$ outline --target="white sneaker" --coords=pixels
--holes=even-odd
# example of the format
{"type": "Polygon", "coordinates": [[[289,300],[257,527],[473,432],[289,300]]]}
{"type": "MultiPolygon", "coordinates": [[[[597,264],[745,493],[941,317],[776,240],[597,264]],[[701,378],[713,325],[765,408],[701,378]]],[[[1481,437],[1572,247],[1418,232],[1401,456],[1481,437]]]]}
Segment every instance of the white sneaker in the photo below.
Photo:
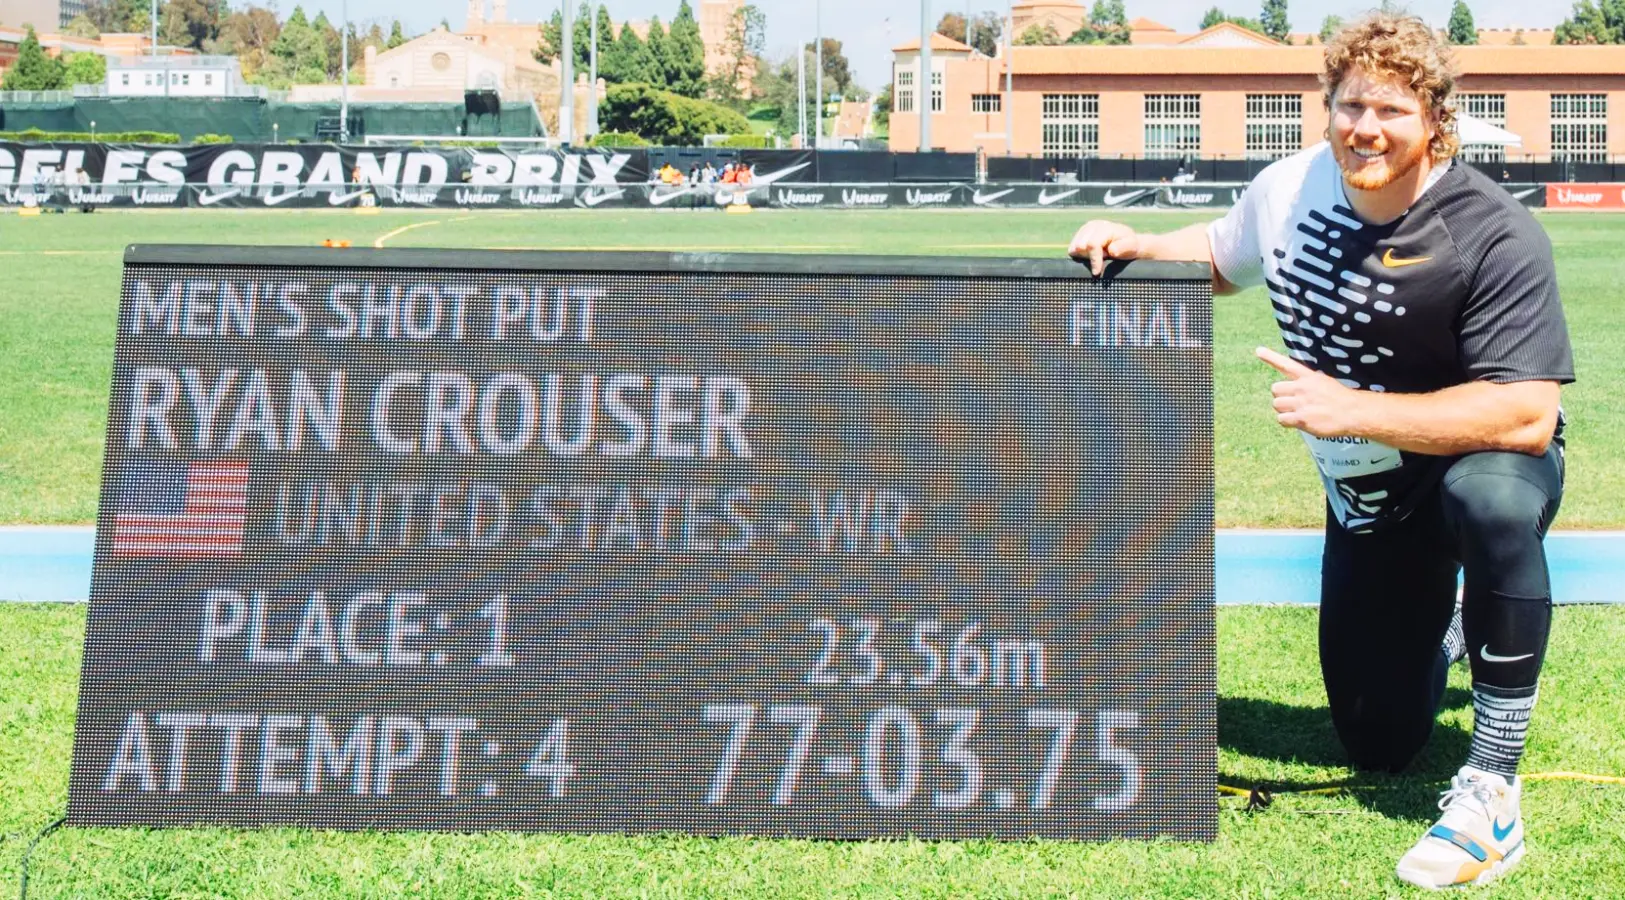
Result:
{"type": "Polygon", "coordinates": [[[1526,850],[1520,808],[1521,783],[1510,783],[1502,776],[1464,765],[1438,803],[1444,815],[1399,862],[1396,873],[1401,880],[1420,887],[1432,889],[1487,883],[1519,863],[1526,850]]]}

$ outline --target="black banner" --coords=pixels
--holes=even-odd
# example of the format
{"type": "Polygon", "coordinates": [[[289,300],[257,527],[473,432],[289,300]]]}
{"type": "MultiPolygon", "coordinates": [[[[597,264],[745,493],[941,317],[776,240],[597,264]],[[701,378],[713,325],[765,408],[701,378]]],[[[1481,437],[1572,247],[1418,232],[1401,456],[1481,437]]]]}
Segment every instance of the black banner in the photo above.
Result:
{"type": "Polygon", "coordinates": [[[1219,184],[1191,182],[1180,184],[1172,184],[1160,187],[1156,195],[1156,205],[1177,208],[1228,208],[1238,202],[1246,184],[1219,184]]]}
{"type": "Polygon", "coordinates": [[[126,255],[68,811],[71,825],[292,825],[354,829],[547,830],[918,838],[1214,838],[1216,823],[1210,279],[1205,265],[1117,263],[1099,280],[1071,261],[693,254],[568,254],[136,246],[126,255]]]}

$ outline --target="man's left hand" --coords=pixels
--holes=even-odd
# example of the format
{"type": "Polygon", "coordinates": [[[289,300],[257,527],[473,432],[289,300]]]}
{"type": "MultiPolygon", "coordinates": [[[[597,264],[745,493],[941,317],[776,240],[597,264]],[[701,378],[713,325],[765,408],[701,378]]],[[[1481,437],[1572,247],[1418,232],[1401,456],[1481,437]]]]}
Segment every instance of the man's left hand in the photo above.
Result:
{"type": "Polygon", "coordinates": [[[1278,423],[1323,438],[1355,436],[1357,407],[1361,400],[1362,392],[1348,388],[1330,376],[1313,370],[1295,360],[1266,348],[1260,347],[1255,350],[1257,357],[1286,377],[1272,386],[1273,404],[1278,423]]]}

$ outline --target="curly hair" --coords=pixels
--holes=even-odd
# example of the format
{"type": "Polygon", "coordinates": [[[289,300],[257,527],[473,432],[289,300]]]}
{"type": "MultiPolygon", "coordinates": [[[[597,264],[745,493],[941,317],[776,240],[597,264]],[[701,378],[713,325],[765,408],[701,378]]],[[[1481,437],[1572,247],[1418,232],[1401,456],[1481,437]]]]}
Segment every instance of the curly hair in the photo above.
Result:
{"type": "Polygon", "coordinates": [[[1459,69],[1452,51],[1419,17],[1374,12],[1341,29],[1326,45],[1324,65],[1320,78],[1325,105],[1330,111],[1336,90],[1352,68],[1374,75],[1391,77],[1406,85],[1422,101],[1424,114],[1438,114],[1438,128],[1430,143],[1430,152],[1435,162],[1442,162],[1454,156],[1461,146],[1456,133],[1456,112],[1452,100],[1459,69]]]}

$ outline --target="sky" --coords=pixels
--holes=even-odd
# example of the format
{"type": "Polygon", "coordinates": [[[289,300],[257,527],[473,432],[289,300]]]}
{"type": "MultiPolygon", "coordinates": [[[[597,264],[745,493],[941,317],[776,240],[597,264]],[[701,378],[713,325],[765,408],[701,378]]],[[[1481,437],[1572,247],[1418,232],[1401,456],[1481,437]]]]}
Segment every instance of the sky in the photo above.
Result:
{"type": "MultiPolygon", "coordinates": [[[[821,14],[823,34],[841,40],[859,84],[873,91],[884,84],[890,73],[890,48],[919,34],[922,0],[753,0],[766,13],[768,57],[791,57],[798,42],[811,41],[821,14]]],[[[446,18],[455,30],[466,20],[466,0],[347,0],[350,15],[357,21],[400,16],[409,34],[425,32],[446,18]]],[[[1467,0],[1478,27],[1525,28],[1553,28],[1569,11],[1568,0],[1551,0],[1531,6],[1526,0],[1467,0]]],[[[1231,14],[1257,16],[1260,0],[1126,0],[1128,17],[1148,17],[1183,32],[1194,32],[1205,10],[1216,3],[1231,14]]],[[[1289,0],[1289,15],[1294,32],[1318,31],[1325,16],[1333,13],[1348,19],[1377,4],[1334,0],[1289,0]]],[[[601,0],[617,22],[659,16],[668,23],[680,0],[601,0]]],[[[923,0],[929,4],[933,23],[942,13],[1005,9],[1007,0],[923,0]]],[[[534,21],[550,16],[558,0],[509,0],[509,19],[516,21],[534,21]]],[[[1439,28],[1445,26],[1453,0],[1411,0],[1408,8],[1439,28]]],[[[310,17],[322,9],[335,21],[339,20],[342,0],[303,0],[302,5],[310,17]]],[[[277,7],[285,16],[299,0],[279,0],[277,7]]]]}

